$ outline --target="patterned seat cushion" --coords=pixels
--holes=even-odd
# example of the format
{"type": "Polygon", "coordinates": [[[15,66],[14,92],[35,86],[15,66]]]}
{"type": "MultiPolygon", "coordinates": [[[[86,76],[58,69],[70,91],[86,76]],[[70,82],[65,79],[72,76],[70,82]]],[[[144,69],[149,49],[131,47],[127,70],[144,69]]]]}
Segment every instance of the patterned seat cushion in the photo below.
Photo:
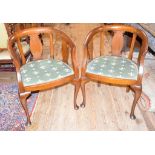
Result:
{"type": "Polygon", "coordinates": [[[136,80],[137,78],[138,72],[138,68],[136,64],[132,61],[128,59],[123,57],[111,56],[104,56],[93,59],[90,63],[89,61],[86,72],[89,73],[97,75],[109,77],[113,78],[126,79],[136,80]]]}
{"type": "Polygon", "coordinates": [[[72,68],[63,62],[59,60],[44,59],[46,60],[42,60],[32,61],[22,66],[20,72],[21,70],[21,75],[24,86],[28,86],[33,85],[40,84],[60,79],[74,74],[72,68]]]}

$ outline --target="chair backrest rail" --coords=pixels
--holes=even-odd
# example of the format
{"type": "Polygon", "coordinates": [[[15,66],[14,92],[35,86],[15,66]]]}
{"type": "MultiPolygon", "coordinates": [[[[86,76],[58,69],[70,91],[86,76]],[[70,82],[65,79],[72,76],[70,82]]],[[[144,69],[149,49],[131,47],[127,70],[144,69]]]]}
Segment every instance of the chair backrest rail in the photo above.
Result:
{"type": "Polygon", "coordinates": [[[129,59],[132,59],[133,54],[137,37],[141,38],[141,39],[143,43],[141,49],[139,50],[139,54],[142,55],[143,55],[144,51],[145,53],[147,49],[147,45],[146,47],[148,41],[145,33],[142,31],[138,29],[127,25],[118,24],[116,25],[106,25],[98,27],[89,32],[86,39],[85,44],[84,44],[87,49],[87,55],[90,60],[94,59],[93,58],[93,53],[94,49],[93,48],[94,36],[99,33],[100,37],[100,56],[104,54],[105,52],[105,39],[107,33],[108,33],[112,35],[112,40],[111,49],[112,55],[119,56],[120,56],[125,42],[124,41],[125,38],[123,37],[127,34],[125,32],[132,34],[131,43],[128,56],[129,59]]]}

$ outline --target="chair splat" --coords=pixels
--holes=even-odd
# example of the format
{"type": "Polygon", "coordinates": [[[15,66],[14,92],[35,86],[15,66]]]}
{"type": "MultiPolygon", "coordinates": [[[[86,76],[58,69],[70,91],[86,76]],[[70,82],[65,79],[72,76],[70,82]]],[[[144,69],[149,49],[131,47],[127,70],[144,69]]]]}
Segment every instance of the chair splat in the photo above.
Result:
{"type": "Polygon", "coordinates": [[[121,51],[123,47],[124,41],[123,35],[123,31],[115,31],[114,34],[112,41],[112,48],[111,46],[112,50],[112,55],[115,56],[120,56],[121,55],[121,51]]]}
{"type": "Polygon", "coordinates": [[[34,60],[37,60],[41,58],[42,54],[42,44],[39,38],[39,34],[32,34],[34,35],[30,35],[30,47],[33,57],[34,60]]]}

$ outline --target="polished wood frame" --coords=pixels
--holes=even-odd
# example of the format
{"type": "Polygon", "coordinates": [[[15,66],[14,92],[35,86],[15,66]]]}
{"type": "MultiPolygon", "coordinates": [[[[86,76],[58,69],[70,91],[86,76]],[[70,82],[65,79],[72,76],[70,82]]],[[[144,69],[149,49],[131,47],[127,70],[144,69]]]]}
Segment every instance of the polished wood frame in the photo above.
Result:
{"type": "Polygon", "coordinates": [[[31,124],[30,115],[29,115],[27,107],[26,102],[27,97],[32,93],[30,92],[41,90],[51,89],[51,88],[66,84],[67,83],[71,83],[75,86],[74,97],[74,109],[78,109],[79,108],[76,102],[77,95],[80,88],[79,68],[78,67],[76,52],[76,47],[72,40],[63,32],[59,30],[49,27],[34,27],[36,28],[31,28],[23,30],[14,34],[9,40],[9,50],[13,59],[13,62],[16,68],[17,77],[19,90],[19,95],[20,101],[25,111],[27,118],[27,124],[31,124]],[[55,56],[54,55],[54,47],[53,34],[60,37],[62,40],[62,56],[63,62],[68,63],[69,55],[70,53],[71,55],[71,61],[74,74],[70,76],[57,80],[51,82],[34,85],[25,87],[23,84],[21,77],[20,69],[22,65],[26,64],[26,59],[23,53],[22,47],[20,41],[21,38],[25,36],[29,36],[30,40],[30,50],[32,54],[33,58],[32,62],[33,61],[37,60],[42,59],[43,45],[40,40],[39,37],[40,33],[48,36],[49,37],[50,45],[50,57],[52,60],[55,56]],[[20,55],[15,52],[13,46],[13,45],[16,41],[17,44],[19,49],[20,55]]]}
{"type": "Polygon", "coordinates": [[[144,59],[148,49],[148,40],[146,34],[142,31],[138,29],[131,26],[120,24],[110,24],[108,25],[104,25],[96,28],[89,32],[89,33],[86,38],[84,45],[84,55],[83,62],[81,70],[81,88],[83,97],[83,101],[81,105],[79,106],[84,107],[85,107],[86,103],[86,99],[85,86],[86,83],[92,80],[95,81],[102,83],[114,84],[115,85],[127,86],[127,91],[132,90],[135,94],[131,110],[130,116],[131,120],[136,118],[134,112],[136,105],[137,102],[141,95],[142,91],[142,79],[143,75],[144,59]],[[128,56],[128,59],[132,60],[134,49],[135,42],[137,38],[140,38],[141,40],[140,48],[138,57],[137,61],[138,69],[139,70],[137,80],[129,80],[116,78],[112,78],[104,76],[94,75],[95,74],[86,73],[87,64],[93,59],[93,38],[96,34],[100,34],[100,56],[105,54],[104,53],[104,47],[105,33],[108,32],[112,34],[113,34],[111,49],[112,55],[119,56],[121,56],[122,49],[124,44],[124,34],[127,32],[132,34],[132,37],[130,49],[128,56]]]}

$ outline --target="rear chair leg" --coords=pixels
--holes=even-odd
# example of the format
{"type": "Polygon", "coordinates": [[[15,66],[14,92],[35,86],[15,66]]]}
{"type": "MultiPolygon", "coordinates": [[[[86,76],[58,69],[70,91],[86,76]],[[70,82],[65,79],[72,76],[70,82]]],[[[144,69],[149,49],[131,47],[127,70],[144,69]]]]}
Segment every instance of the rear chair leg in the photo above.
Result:
{"type": "Polygon", "coordinates": [[[32,125],[31,124],[30,116],[28,111],[27,104],[26,100],[27,98],[30,94],[30,92],[26,93],[28,92],[24,93],[20,93],[19,96],[21,104],[25,112],[27,119],[26,126],[28,125],[32,125]]]}
{"type": "Polygon", "coordinates": [[[132,91],[133,90],[135,94],[132,106],[130,116],[131,119],[136,119],[136,117],[134,113],[136,105],[141,95],[142,91],[142,86],[131,86],[132,91]]]}

